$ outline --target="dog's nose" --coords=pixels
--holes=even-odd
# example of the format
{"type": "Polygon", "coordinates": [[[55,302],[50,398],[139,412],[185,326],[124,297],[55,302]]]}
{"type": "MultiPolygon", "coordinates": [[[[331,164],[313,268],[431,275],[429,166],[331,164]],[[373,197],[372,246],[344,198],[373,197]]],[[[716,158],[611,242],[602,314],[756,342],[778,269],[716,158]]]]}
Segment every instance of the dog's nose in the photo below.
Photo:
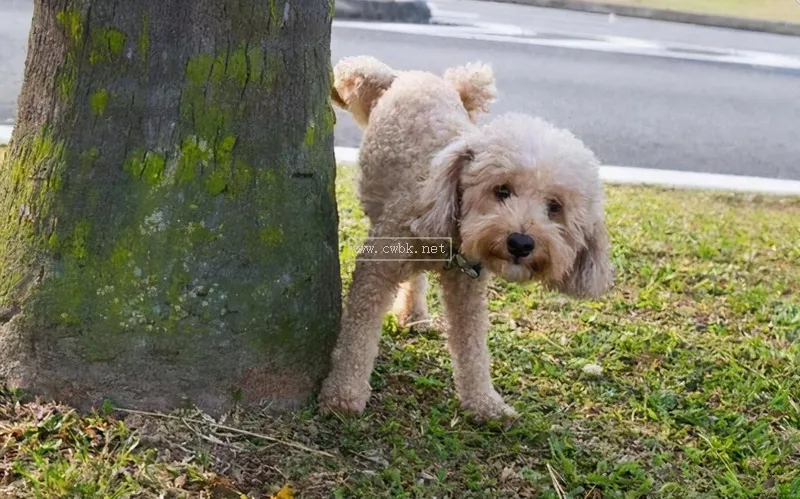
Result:
{"type": "Polygon", "coordinates": [[[534,251],[535,243],[532,237],[526,234],[518,233],[513,233],[507,237],[507,247],[509,252],[512,256],[520,258],[528,256],[534,251]]]}

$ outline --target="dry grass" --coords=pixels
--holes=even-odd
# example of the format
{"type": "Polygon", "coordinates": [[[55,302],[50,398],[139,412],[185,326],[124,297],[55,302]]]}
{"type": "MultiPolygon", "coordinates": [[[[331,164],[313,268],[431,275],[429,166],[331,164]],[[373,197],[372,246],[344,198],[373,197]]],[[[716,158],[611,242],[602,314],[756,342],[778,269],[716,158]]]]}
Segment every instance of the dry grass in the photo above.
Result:
{"type": "Polygon", "coordinates": [[[794,0],[596,0],[597,2],[659,8],[703,14],[708,14],[786,22],[800,23],[800,3],[794,0]]]}

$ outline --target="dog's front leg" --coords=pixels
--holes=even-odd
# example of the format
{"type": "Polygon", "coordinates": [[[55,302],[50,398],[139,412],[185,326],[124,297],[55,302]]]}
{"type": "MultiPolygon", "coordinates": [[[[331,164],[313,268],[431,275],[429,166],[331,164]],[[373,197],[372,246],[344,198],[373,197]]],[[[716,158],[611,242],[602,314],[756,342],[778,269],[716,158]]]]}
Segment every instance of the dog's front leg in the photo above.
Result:
{"type": "Polygon", "coordinates": [[[452,359],[456,387],[462,408],[483,419],[491,419],[516,416],[514,409],[507,405],[493,387],[490,374],[491,362],[487,342],[489,327],[487,290],[488,276],[485,274],[476,279],[456,270],[443,272],[441,278],[445,312],[449,324],[448,345],[452,359]]]}
{"type": "Polygon", "coordinates": [[[378,353],[383,317],[389,310],[400,279],[400,266],[393,262],[381,262],[357,261],[352,284],[347,300],[336,345],[332,355],[332,364],[330,373],[324,382],[319,397],[319,405],[323,410],[345,413],[359,413],[364,410],[371,393],[369,379],[378,353]]]}

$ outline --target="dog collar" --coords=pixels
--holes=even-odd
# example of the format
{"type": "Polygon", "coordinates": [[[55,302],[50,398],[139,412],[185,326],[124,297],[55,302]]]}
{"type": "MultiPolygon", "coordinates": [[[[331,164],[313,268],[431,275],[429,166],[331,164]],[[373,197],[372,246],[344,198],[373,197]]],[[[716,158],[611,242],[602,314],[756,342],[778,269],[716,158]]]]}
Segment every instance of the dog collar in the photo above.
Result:
{"type": "Polygon", "coordinates": [[[455,253],[451,259],[446,262],[445,266],[445,270],[449,270],[453,268],[457,268],[472,278],[479,278],[483,266],[479,263],[475,264],[471,263],[459,253],[455,253]]]}

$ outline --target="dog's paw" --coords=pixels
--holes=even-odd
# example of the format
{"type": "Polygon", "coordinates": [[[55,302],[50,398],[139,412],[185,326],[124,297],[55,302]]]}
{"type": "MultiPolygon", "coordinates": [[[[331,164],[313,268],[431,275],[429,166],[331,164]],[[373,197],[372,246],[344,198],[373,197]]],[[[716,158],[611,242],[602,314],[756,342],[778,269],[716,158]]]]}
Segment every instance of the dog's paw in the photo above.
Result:
{"type": "Polygon", "coordinates": [[[519,416],[516,410],[504,402],[502,398],[495,390],[487,394],[477,394],[462,398],[461,403],[462,409],[472,414],[478,419],[483,421],[498,420],[516,420],[519,416]]]}
{"type": "Polygon", "coordinates": [[[368,400],[370,396],[370,390],[360,390],[328,380],[326,380],[317,398],[319,410],[323,413],[352,414],[361,414],[365,409],[368,400]]]}

